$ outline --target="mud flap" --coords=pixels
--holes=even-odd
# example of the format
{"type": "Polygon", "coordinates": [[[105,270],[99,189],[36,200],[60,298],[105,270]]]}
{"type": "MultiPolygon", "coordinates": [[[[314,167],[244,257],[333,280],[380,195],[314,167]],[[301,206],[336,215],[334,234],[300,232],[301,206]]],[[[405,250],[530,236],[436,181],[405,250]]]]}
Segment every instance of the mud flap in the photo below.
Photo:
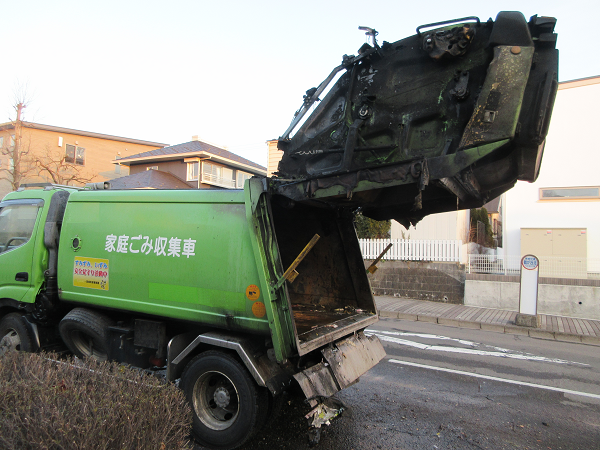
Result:
{"type": "Polygon", "coordinates": [[[316,406],[321,399],[330,397],[337,392],[357,382],[360,377],[379,362],[386,355],[382,345],[376,336],[365,336],[362,331],[352,336],[333,343],[321,350],[324,360],[320,363],[294,375],[296,379],[312,407],[316,406]]]}

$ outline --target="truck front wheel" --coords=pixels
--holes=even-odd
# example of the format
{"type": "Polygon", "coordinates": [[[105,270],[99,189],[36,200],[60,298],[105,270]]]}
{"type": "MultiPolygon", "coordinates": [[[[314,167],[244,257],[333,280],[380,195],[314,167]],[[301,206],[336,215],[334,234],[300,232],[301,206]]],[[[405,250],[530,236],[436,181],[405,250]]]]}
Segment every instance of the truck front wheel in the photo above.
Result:
{"type": "Polygon", "coordinates": [[[207,351],[194,358],[187,366],[183,373],[181,380],[182,387],[193,413],[193,430],[196,440],[203,446],[220,449],[232,449],[240,446],[250,438],[264,424],[268,410],[268,391],[258,386],[244,367],[231,355],[217,351],[207,351]]]}
{"type": "Polygon", "coordinates": [[[0,355],[4,354],[7,351],[27,351],[29,352],[34,350],[34,339],[25,323],[22,315],[18,313],[9,313],[0,320],[0,355]]]}
{"type": "Polygon", "coordinates": [[[61,321],[59,325],[59,329],[61,337],[69,349],[78,357],[88,357],[100,361],[106,361],[108,358],[108,351],[107,328],[113,324],[112,320],[99,313],[83,308],[75,308],[68,313],[61,321]]]}

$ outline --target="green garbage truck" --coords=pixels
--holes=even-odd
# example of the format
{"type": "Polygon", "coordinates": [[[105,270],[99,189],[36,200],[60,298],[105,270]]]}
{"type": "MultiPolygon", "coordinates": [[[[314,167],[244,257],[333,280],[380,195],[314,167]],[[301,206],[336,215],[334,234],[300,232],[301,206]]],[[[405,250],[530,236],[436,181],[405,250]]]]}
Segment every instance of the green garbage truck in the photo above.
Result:
{"type": "Polygon", "coordinates": [[[500,12],[494,22],[471,17],[419,26],[415,35],[396,42],[378,44],[376,30],[364,27],[371,39],[354,55],[347,55],[322,84],[307,91],[300,109],[277,143],[283,154],[276,176],[249,178],[242,190],[142,190],[78,189],[51,185],[9,193],[0,203],[0,348],[34,351],[61,341],[77,356],[114,360],[145,369],[164,368],[168,380],[179,380],[193,410],[193,430],[197,440],[208,447],[229,448],[240,446],[264,425],[291,382],[299,385],[314,409],[342,388],[349,387],[386,355],[379,341],[363,331],[379,319],[353,224],[355,212],[376,220],[395,219],[407,227],[432,213],[478,207],[509,189],[519,180],[534,181],[538,176],[558,82],[555,18],[534,16],[528,21],[518,12],[500,12]]]}
{"type": "Polygon", "coordinates": [[[327,209],[296,205],[268,193],[266,179],[249,179],[244,190],[119,191],[103,190],[77,190],[66,187],[25,188],[7,195],[0,204],[0,334],[3,346],[32,352],[60,338],[76,356],[120,361],[141,368],[165,367],[168,380],[179,380],[193,408],[193,430],[199,442],[210,447],[228,448],[241,445],[266,421],[282,393],[295,378],[313,404],[352,384],[385,355],[378,338],[365,336],[363,329],[378,319],[351,216],[327,209]]]}

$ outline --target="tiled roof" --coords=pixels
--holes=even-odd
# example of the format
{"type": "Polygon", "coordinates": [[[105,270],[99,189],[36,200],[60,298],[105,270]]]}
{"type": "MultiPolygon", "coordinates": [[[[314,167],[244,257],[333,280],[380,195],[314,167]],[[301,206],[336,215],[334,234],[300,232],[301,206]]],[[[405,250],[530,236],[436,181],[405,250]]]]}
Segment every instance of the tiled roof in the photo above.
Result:
{"type": "Polygon", "coordinates": [[[139,189],[143,188],[164,189],[192,189],[187,183],[175,176],[169,173],[157,170],[148,170],[139,173],[114,179],[109,181],[110,185],[110,189],[139,189]]]}
{"type": "Polygon", "coordinates": [[[183,155],[189,157],[194,153],[204,153],[228,160],[254,168],[261,171],[266,171],[266,167],[260,165],[226,150],[201,141],[192,141],[180,144],[149,151],[129,156],[119,159],[119,163],[124,163],[128,165],[138,160],[143,159],[144,164],[153,159],[158,160],[167,158],[172,160],[174,156],[183,155]]]}
{"type": "MultiPolygon", "coordinates": [[[[42,124],[30,122],[22,121],[22,126],[26,128],[36,129],[61,133],[77,135],[115,141],[158,147],[165,147],[167,144],[153,142],[117,136],[79,130],[42,124]]],[[[5,130],[14,129],[14,122],[0,123],[0,130],[5,130]]]]}

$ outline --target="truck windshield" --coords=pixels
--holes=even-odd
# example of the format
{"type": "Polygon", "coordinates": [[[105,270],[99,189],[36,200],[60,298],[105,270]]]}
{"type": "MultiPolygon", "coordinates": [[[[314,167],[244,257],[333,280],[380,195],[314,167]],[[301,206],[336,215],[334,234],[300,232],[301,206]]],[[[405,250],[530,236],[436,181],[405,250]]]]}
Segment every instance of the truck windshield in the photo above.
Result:
{"type": "Polygon", "coordinates": [[[7,251],[21,246],[28,242],[32,234],[39,209],[41,205],[28,203],[25,204],[21,203],[8,204],[0,204],[0,254],[7,251]]]}

